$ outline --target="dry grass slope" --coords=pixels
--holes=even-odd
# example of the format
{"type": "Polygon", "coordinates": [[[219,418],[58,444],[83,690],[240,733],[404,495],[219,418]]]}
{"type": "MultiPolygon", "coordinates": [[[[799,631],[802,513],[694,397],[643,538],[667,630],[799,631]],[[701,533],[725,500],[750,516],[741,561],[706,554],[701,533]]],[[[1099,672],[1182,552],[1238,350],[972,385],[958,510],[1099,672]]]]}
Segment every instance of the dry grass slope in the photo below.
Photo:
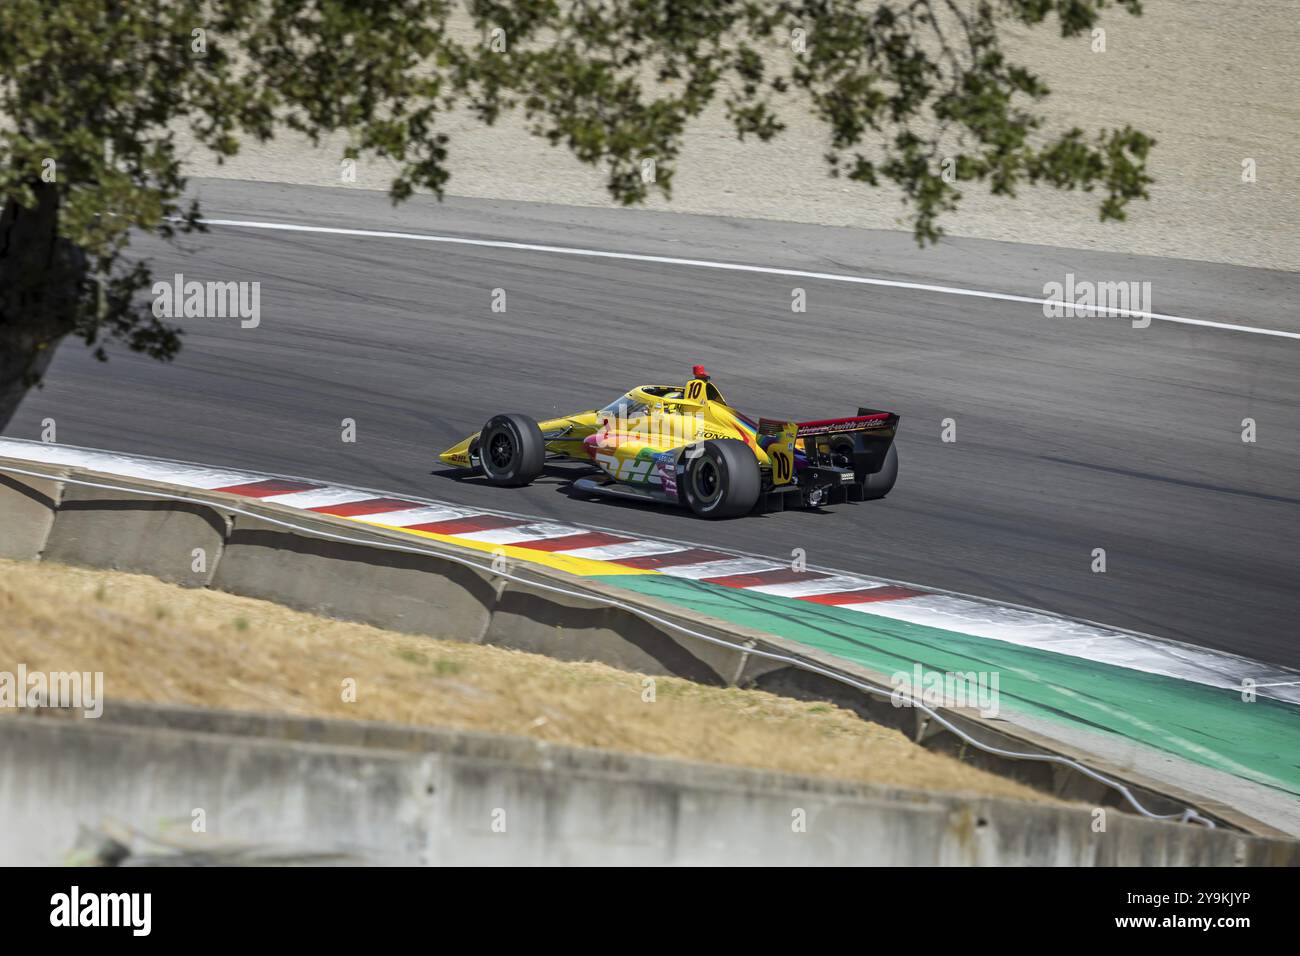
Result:
{"type": "Polygon", "coordinates": [[[566,663],[522,652],[401,634],[298,612],[269,602],[167,584],[147,576],[0,560],[0,669],[103,671],[105,698],[404,723],[525,735],[563,744],[595,747],[920,788],[1003,796],[1041,802],[1050,799],[1026,787],[919,748],[900,733],[866,723],[841,708],[744,690],[711,688],[672,678],[654,679],[654,702],[643,701],[646,677],[595,663],[566,663]],[[356,680],[356,701],[344,702],[342,690],[346,678],[356,680]]]}

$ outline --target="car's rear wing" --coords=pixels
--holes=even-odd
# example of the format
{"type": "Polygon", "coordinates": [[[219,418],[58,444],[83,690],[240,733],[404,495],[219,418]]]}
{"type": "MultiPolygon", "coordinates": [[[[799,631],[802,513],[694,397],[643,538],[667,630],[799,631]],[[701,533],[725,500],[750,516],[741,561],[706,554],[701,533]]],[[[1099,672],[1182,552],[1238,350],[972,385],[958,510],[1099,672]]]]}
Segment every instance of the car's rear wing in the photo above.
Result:
{"type": "Polygon", "coordinates": [[[900,416],[889,412],[860,408],[858,416],[798,422],[797,437],[802,438],[858,432],[872,432],[883,437],[885,432],[892,439],[900,416]]]}
{"type": "Polygon", "coordinates": [[[900,418],[897,414],[883,410],[860,407],[856,416],[797,422],[797,437],[806,456],[813,459],[850,463],[858,480],[880,471],[896,434],[900,418]]]}

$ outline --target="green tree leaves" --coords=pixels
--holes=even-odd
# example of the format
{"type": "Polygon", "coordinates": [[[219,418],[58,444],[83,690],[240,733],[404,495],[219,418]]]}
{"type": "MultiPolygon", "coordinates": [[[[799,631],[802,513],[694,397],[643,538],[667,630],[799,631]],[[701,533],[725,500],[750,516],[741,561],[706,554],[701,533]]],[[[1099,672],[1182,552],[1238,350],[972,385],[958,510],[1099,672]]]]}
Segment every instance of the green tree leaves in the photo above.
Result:
{"type": "Polygon", "coordinates": [[[396,202],[421,189],[440,195],[447,184],[450,141],[441,129],[442,113],[460,108],[491,124],[507,110],[520,110],[533,133],[605,172],[608,193],[622,204],[640,203],[654,190],[669,196],[687,125],[718,101],[740,138],[779,139],[793,110],[810,111],[825,126],[828,172],[868,186],[893,183],[903,195],[918,242],[938,240],[942,216],[958,208],[964,186],[982,182],[994,194],[1013,195],[1023,183],[1102,192],[1099,217],[1123,220],[1128,202],[1147,196],[1149,137],[1130,128],[1045,136],[1033,105],[1049,93],[1040,80],[1005,56],[999,37],[1009,23],[1034,27],[1051,19],[1065,37],[1089,32],[1107,5],[1140,13],[1138,0],[491,0],[466,0],[474,32],[452,29],[453,0],[6,0],[0,6],[0,204],[0,423],[4,422],[61,337],[74,333],[100,351],[109,337],[162,359],[175,353],[180,341],[137,300],[150,275],[127,251],[132,229],[171,236],[197,228],[197,210],[181,206],[185,184],[175,131],[185,126],[201,146],[224,158],[287,127],[318,141],[337,130],[349,133],[347,155],[389,159],[397,169],[389,191],[396,202]],[[16,250],[17,237],[46,244],[34,253],[16,250]]]}

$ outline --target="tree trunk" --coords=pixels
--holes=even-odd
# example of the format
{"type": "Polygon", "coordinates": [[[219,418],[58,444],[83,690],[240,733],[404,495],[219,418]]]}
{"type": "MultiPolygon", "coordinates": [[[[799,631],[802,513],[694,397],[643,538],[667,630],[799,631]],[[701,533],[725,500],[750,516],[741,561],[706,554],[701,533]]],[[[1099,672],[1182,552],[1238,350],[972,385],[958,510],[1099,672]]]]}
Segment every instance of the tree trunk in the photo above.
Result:
{"type": "Polygon", "coordinates": [[[33,183],[37,201],[33,209],[24,208],[8,197],[0,217],[0,430],[7,426],[28,390],[39,382],[51,361],[59,341],[76,327],[79,303],[85,290],[86,258],[81,251],[58,236],[59,192],[55,183],[33,183]]]}

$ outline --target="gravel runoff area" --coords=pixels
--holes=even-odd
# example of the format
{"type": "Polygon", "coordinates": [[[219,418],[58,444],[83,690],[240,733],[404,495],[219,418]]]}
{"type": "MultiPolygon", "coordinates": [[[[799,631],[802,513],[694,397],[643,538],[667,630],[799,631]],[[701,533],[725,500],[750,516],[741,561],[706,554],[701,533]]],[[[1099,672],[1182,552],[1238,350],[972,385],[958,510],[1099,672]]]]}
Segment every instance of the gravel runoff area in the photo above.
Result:
{"type": "MultiPolygon", "coordinates": [[[[1062,41],[1049,23],[1036,30],[1017,30],[1009,47],[1054,90],[1044,107],[1052,129],[1135,126],[1156,137],[1150,202],[1134,204],[1127,223],[1099,223],[1097,195],[1027,188],[1014,200],[996,198],[970,186],[961,211],[943,222],[950,235],[1300,270],[1300,150],[1295,149],[1300,123],[1300,20],[1294,0],[1147,0],[1141,18],[1110,8],[1104,14],[1106,51],[1093,53],[1091,37],[1062,41]],[[1244,160],[1254,160],[1256,181],[1243,183],[1244,160]]],[[[692,125],[674,179],[673,199],[652,199],[649,209],[883,229],[905,228],[904,211],[892,189],[876,189],[829,178],[822,158],[827,142],[821,125],[795,105],[785,113],[790,129],[772,144],[739,143],[718,108],[692,125]]],[[[467,116],[451,116],[443,128],[452,135],[450,195],[607,207],[602,174],[526,133],[519,116],[507,116],[496,128],[484,128],[467,116]]],[[[299,137],[283,135],[267,145],[249,143],[238,157],[220,166],[198,149],[188,152],[191,175],[339,186],[342,137],[314,149],[299,137]]],[[[354,188],[387,189],[392,167],[376,162],[359,164],[354,188]]]]}

